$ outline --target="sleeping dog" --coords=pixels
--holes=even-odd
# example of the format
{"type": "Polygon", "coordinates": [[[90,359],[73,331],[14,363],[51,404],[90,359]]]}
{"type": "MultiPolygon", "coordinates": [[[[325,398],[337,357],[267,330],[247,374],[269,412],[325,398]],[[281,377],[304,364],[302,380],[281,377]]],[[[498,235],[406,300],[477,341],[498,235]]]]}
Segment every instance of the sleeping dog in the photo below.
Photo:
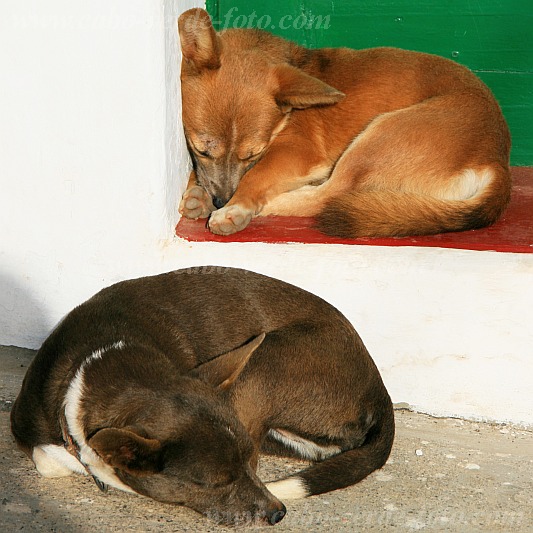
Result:
{"type": "Polygon", "coordinates": [[[161,501],[185,505],[227,524],[243,520],[275,524],[285,516],[284,499],[304,497],[353,485],[386,463],[394,438],[394,419],[391,401],[375,365],[353,327],[340,312],[320,298],[284,282],[244,270],[218,267],[199,267],[127,281],[106,288],[68,314],[45,341],[28,370],[11,415],[12,429],[18,445],[34,462],[38,471],[45,477],[64,476],[76,472],[93,476],[100,488],[113,487],[161,501]],[[255,474],[259,451],[303,457],[313,461],[310,467],[290,477],[265,484],[255,474]]]}
{"type": "Polygon", "coordinates": [[[277,215],[316,217],[320,231],[346,238],[417,235],[466,230],[486,226],[497,220],[510,200],[511,180],[509,168],[510,134],[498,103],[486,85],[468,69],[451,60],[434,55],[385,47],[359,50],[344,48],[308,49],[259,29],[232,29],[216,32],[206,11],[198,8],[184,12],[178,20],[183,59],[181,74],[184,131],[194,166],[179,211],[188,218],[207,218],[210,231],[224,236],[243,230],[256,216],[277,215]]]}

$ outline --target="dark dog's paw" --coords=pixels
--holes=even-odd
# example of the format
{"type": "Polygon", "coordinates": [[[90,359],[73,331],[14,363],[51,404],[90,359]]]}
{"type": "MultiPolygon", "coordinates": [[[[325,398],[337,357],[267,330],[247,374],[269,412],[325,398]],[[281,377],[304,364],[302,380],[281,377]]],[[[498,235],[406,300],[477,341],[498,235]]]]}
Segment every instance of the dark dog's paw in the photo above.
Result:
{"type": "Polygon", "coordinates": [[[209,222],[209,228],[213,233],[221,235],[229,235],[242,230],[249,224],[252,218],[252,212],[237,204],[222,208],[212,213],[209,222]]]}
{"type": "Polygon", "coordinates": [[[179,206],[179,212],[185,217],[190,219],[207,218],[215,209],[210,197],[204,189],[199,186],[193,186],[185,191],[185,192],[179,206]]]}

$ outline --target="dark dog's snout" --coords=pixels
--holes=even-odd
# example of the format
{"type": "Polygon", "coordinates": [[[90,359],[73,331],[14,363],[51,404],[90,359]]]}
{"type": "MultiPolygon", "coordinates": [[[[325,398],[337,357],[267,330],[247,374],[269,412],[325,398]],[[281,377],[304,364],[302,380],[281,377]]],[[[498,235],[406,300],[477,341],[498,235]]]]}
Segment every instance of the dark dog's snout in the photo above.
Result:
{"type": "Polygon", "coordinates": [[[268,511],[266,517],[267,520],[270,525],[274,525],[278,523],[285,517],[286,513],[286,508],[281,502],[280,505],[273,508],[268,511]]]}
{"type": "Polygon", "coordinates": [[[216,196],[212,198],[213,205],[218,209],[222,208],[227,202],[227,201],[216,196]]]}

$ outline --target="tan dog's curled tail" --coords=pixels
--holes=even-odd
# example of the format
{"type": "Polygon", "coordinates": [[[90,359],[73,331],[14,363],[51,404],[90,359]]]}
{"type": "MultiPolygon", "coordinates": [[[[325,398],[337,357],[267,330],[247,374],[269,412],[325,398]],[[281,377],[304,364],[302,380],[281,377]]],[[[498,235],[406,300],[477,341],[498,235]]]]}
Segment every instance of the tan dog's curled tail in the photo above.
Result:
{"type": "Polygon", "coordinates": [[[337,196],[330,197],[317,217],[317,227],[326,234],[346,238],[421,235],[476,229],[492,224],[497,220],[509,202],[511,189],[508,169],[495,165],[480,171],[466,170],[454,179],[446,194],[440,197],[386,189],[374,190],[346,191],[337,196]]]}

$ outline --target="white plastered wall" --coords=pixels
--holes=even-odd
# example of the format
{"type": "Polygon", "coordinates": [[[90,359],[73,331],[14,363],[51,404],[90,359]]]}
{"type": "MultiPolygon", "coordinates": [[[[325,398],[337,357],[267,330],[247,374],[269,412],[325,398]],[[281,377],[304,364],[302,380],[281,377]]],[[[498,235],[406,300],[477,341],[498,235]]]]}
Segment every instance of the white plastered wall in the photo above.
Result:
{"type": "Polygon", "coordinates": [[[185,184],[189,164],[180,123],[178,44],[175,19],[180,12],[201,3],[197,1],[111,0],[9,0],[0,4],[0,75],[2,79],[0,106],[0,343],[37,347],[61,314],[102,286],[123,278],[162,270],[162,248],[171,241],[178,216],[176,206],[185,184]]]}
{"type": "Polygon", "coordinates": [[[199,1],[111,0],[7,0],[0,5],[0,71],[3,78],[0,111],[0,343],[36,348],[65,313],[103,287],[119,280],[193,265],[210,264],[244,267],[289,281],[317,293],[338,307],[355,325],[376,361],[395,402],[407,402],[419,410],[435,414],[533,424],[533,327],[533,254],[506,254],[435,249],[345,246],[189,243],[173,238],[177,203],[184,188],[189,164],[179,121],[178,53],[175,16],[199,1]]]}

